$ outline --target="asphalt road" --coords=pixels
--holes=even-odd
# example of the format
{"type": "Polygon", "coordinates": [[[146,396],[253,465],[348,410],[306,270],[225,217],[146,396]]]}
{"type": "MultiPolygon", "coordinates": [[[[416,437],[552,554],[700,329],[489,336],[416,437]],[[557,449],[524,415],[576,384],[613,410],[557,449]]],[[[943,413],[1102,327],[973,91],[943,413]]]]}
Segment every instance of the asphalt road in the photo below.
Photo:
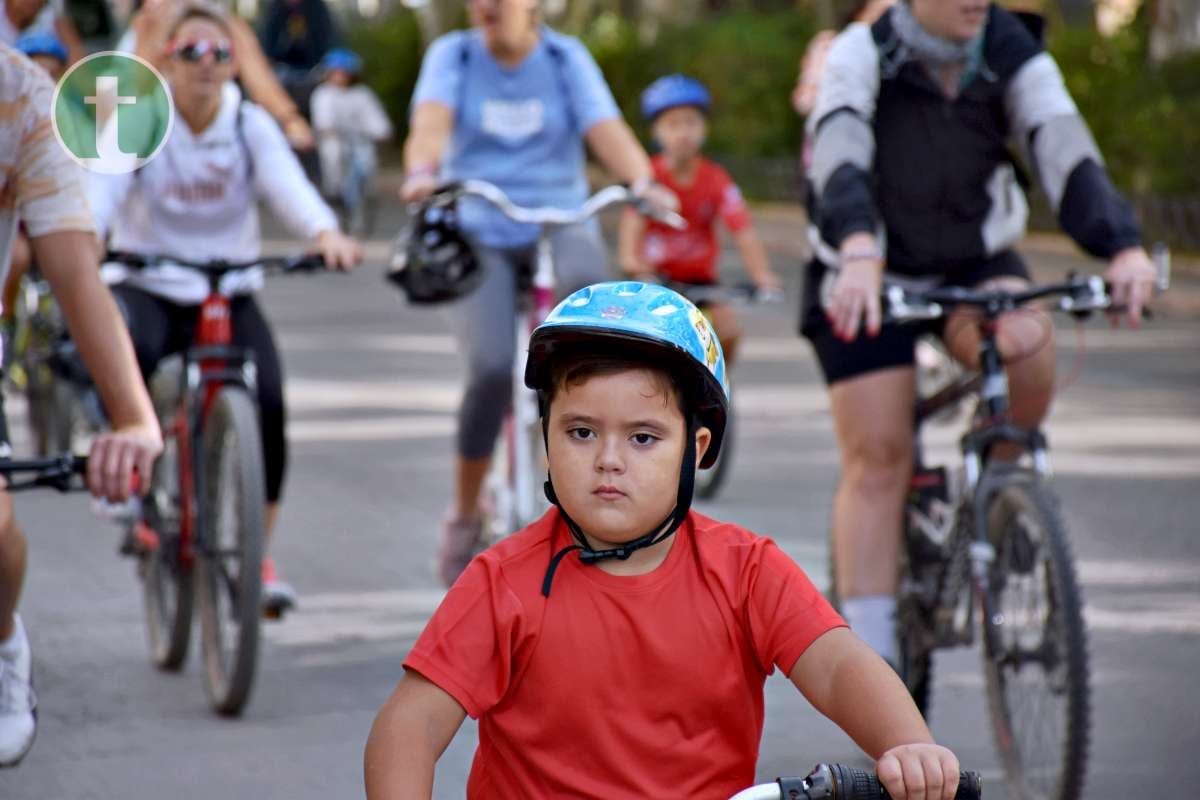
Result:
{"type": "MultiPolygon", "coordinates": [[[[400,676],[402,659],[441,595],[430,569],[435,528],[449,501],[452,435],[460,366],[441,314],[408,308],[380,280],[385,241],[371,243],[372,262],[355,275],[278,279],[262,293],[285,354],[293,461],[275,555],[302,596],[299,612],[267,627],[256,694],[242,719],[220,719],[209,713],[194,652],[183,675],[158,673],[149,663],[133,565],[117,556],[118,534],[91,514],[85,497],[22,495],[17,510],[31,541],[31,568],[22,607],[34,648],[42,725],[35,748],[20,768],[0,773],[3,800],[327,798],[361,797],[361,751],[375,712],[400,676]]],[[[1062,385],[1049,427],[1058,490],[1077,551],[1087,603],[1095,708],[1087,797],[1099,799],[1200,794],[1200,683],[1200,326],[1195,315],[1198,281],[1183,280],[1166,312],[1141,332],[1114,331],[1095,321],[1078,336],[1066,322],[1057,332],[1062,385]]],[[[776,268],[788,277],[790,301],[744,314],[749,337],[737,372],[740,449],[734,473],[721,499],[700,508],[773,537],[821,584],[825,579],[830,499],[838,468],[824,391],[807,345],[793,335],[799,234],[784,215],[764,225],[776,268]]],[[[764,778],[805,771],[818,759],[866,763],[853,744],[777,676],[767,685],[767,715],[759,771],[764,778]]],[[[963,764],[998,779],[977,652],[938,654],[931,720],[935,735],[958,753],[963,764]]],[[[461,797],[477,733],[468,722],[439,764],[437,798],[461,797]]],[[[1090,266],[1057,246],[1037,246],[1030,256],[1046,276],[1090,266]]],[[[14,428],[22,429],[20,402],[13,401],[14,428]]],[[[949,442],[954,431],[943,428],[934,438],[949,442]]]]}

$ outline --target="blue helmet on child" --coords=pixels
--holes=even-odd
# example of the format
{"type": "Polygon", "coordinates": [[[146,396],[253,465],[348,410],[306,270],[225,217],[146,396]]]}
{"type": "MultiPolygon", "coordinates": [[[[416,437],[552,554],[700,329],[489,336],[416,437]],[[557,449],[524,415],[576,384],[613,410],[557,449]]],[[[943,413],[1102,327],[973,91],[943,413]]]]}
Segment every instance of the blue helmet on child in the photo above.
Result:
{"type": "Polygon", "coordinates": [[[695,305],[673,290],[656,284],[624,281],[596,284],[577,291],[564,299],[532,334],[525,376],[526,385],[539,391],[549,387],[550,366],[556,351],[573,346],[610,343],[628,351],[639,351],[650,355],[655,362],[673,366],[676,372],[689,378],[690,385],[681,388],[692,403],[697,421],[712,431],[711,443],[700,464],[702,468],[711,467],[719,453],[728,417],[729,395],[723,352],[711,323],[695,305]]]}
{"type": "Polygon", "coordinates": [[[710,110],[711,96],[704,84],[693,78],[680,74],[673,74],[658,79],[643,92],[641,98],[641,109],[644,118],[652,122],[662,113],[673,108],[688,106],[695,107],[706,113],[710,110]]]}
{"type": "Polygon", "coordinates": [[[44,33],[31,33],[20,37],[16,43],[15,47],[29,57],[37,55],[48,55],[55,58],[64,63],[68,60],[68,51],[61,41],[54,34],[44,33]]]}
{"type": "Polygon", "coordinates": [[[335,48],[328,51],[322,59],[322,67],[327,70],[342,70],[352,74],[358,74],[362,68],[362,59],[357,53],[345,48],[335,48]]]}

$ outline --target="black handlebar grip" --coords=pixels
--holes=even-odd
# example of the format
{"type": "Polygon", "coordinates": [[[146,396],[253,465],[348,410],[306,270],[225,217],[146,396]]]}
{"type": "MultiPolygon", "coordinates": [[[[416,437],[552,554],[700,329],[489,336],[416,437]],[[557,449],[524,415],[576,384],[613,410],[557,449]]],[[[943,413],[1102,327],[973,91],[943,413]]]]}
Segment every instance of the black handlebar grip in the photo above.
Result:
{"type": "MultiPolygon", "coordinates": [[[[834,789],[833,797],[839,800],[890,800],[890,796],[882,786],[877,776],[873,771],[833,763],[830,768],[834,789]]],[[[982,793],[981,781],[977,772],[961,772],[954,800],[980,800],[982,793]]]]}

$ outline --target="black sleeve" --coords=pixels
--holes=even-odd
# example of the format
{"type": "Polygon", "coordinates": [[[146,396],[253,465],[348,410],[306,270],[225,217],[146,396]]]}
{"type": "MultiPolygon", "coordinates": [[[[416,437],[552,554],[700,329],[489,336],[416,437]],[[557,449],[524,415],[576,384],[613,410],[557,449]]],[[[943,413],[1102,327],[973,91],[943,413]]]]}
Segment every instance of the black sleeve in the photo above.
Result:
{"type": "Polygon", "coordinates": [[[836,168],[827,182],[818,202],[817,224],[823,240],[838,248],[843,240],[853,233],[862,232],[875,233],[879,216],[874,199],[871,176],[867,172],[852,164],[846,163],[836,168]]]}
{"type": "Polygon", "coordinates": [[[1079,163],[1069,176],[1059,210],[1059,222],[1065,232],[1090,254],[1107,260],[1125,248],[1141,245],[1141,232],[1131,206],[1115,187],[1103,167],[1090,157],[1079,163]]]}

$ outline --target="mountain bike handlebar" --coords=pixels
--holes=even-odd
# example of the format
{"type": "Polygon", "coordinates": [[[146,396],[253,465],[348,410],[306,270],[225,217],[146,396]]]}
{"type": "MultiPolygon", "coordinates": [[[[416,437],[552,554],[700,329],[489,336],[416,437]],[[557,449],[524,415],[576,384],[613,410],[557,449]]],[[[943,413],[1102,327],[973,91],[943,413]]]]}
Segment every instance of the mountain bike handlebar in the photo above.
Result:
{"type": "MultiPolygon", "coordinates": [[[[839,764],[818,764],[806,778],[779,778],[775,782],[757,785],[736,794],[731,800],[889,800],[890,796],[882,786],[874,773],[868,770],[839,764]]],[[[960,775],[959,783],[954,800],[979,800],[982,795],[981,777],[977,773],[963,771],[960,775]]]]}
{"type": "Polygon", "coordinates": [[[627,187],[619,185],[608,186],[592,196],[576,210],[567,210],[551,207],[527,208],[516,205],[501,189],[486,181],[469,179],[442,187],[437,193],[460,197],[471,196],[485,200],[514,222],[543,226],[561,227],[581,223],[593,217],[608,207],[616,205],[632,205],[641,212],[671,227],[681,230],[687,227],[687,223],[679,214],[672,212],[660,212],[652,208],[627,187]]]}
{"type": "Polygon", "coordinates": [[[72,479],[86,472],[88,459],[84,457],[65,454],[57,456],[28,460],[0,459],[0,473],[7,481],[3,491],[12,492],[41,488],[51,488],[61,492],[80,490],[85,488],[72,479]],[[13,476],[32,472],[32,477],[12,481],[13,476]]]}
{"type": "MultiPolygon", "coordinates": [[[[1083,277],[1072,275],[1066,281],[1036,286],[1017,291],[998,289],[980,290],[954,286],[920,288],[885,279],[883,294],[886,321],[893,322],[939,319],[958,305],[982,310],[985,316],[992,319],[1032,301],[1057,296],[1057,301],[1051,309],[1083,318],[1097,311],[1121,312],[1125,309],[1113,303],[1110,285],[1100,276],[1083,277]]],[[[1160,262],[1157,289],[1160,293],[1169,287],[1169,262],[1160,262]]]]}
{"type": "Polygon", "coordinates": [[[277,257],[263,257],[249,261],[235,262],[221,259],[199,262],[191,261],[173,256],[153,254],[144,254],[116,251],[109,251],[104,258],[104,263],[117,263],[136,269],[142,269],[160,266],[180,266],[214,276],[259,267],[270,272],[292,273],[325,270],[325,264],[322,255],[310,253],[297,256],[277,257]]]}

